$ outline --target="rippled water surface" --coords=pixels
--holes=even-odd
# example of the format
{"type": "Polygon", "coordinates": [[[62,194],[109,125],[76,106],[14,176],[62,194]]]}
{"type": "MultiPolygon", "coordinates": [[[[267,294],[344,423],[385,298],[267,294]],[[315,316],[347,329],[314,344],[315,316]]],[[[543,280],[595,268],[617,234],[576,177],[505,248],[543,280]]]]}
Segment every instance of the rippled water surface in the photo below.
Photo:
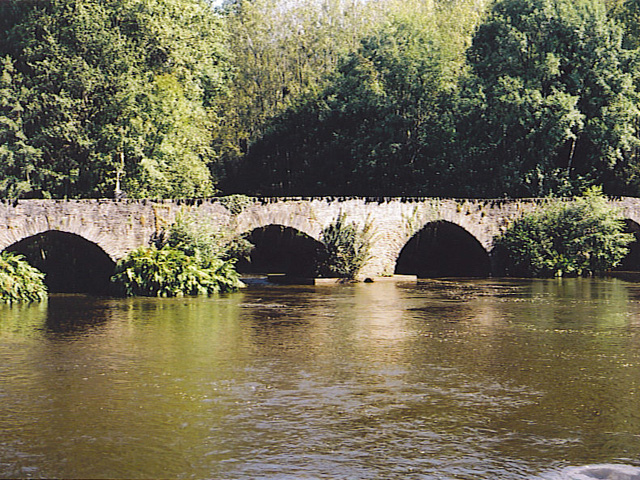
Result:
{"type": "Polygon", "coordinates": [[[295,479],[500,479],[567,478],[566,467],[608,463],[640,466],[640,285],[616,280],[569,280],[541,281],[427,281],[416,284],[365,284],[317,287],[255,285],[237,294],[211,299],[101,299],[77,296],[52,296],[47,305],[0,309],[0,473],[1,477],[295,479]]]}

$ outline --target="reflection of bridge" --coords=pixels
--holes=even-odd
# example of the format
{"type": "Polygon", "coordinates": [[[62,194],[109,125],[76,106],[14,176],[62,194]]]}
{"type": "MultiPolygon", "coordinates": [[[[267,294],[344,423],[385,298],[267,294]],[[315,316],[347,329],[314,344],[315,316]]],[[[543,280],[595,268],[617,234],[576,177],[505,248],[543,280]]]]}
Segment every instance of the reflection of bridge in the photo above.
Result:
{"type": "MultiPolygon", "coordinates": [[[[224,206],[231,203],[218,199],[198,201],[104,200],[24,200],[0,204],[0,251],[33,237],[52,232],[95,244],[112,260],[117,260],[133,249],[148,244],[151,237],[172,222],[180,212],[188,211],[215,224],[227,225],[239,232],[250,232],[270,226],[284,227],[318,240],[322,229],[343,213],[350,220],[362,224],[368,221],[372,223],[374,235],[372,256],[365,269],[365,275],[393,274],[403,263],[402,273],[411,273],[411,261],[398,262],[402,251],[436,248],[438,253],[431,260],[441,262],[448,256],[458,256],[471,251],[487,265],[491,255],[493,238],[511,220],[547,200],[533,199],[510,200],[504,199],[475,200],[469,199],[398,198],[365,199],[358,198],[271,198],[258,200],[233,213],[224,206]]],[[[640,222],[640,198],[621,198],[611,202],[617,205],[633,230],[638,230],[640,222]]],[[[477,261],[467,256],[464,263],[477,261]]]]}

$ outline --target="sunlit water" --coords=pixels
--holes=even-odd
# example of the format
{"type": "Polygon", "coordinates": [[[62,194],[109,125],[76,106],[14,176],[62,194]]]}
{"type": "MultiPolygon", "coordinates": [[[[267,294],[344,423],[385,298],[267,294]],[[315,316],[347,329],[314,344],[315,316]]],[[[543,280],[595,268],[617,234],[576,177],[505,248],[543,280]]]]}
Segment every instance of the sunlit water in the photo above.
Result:
{"type": "Polygon", "coordinates": [[[256,286],[216,299],[100,299],[76,296],[53,296],[45,306],[0,308],[0,477],[287,479],[542,479],[597,478],[636,479],[640,458],[640,285],[616,280],[567,280],[541,281],[494,280],[405,284],[363,284],[320,287],[256,286]],[[598,464],[627,465],[610,471],[577,469],[598,464]]]}

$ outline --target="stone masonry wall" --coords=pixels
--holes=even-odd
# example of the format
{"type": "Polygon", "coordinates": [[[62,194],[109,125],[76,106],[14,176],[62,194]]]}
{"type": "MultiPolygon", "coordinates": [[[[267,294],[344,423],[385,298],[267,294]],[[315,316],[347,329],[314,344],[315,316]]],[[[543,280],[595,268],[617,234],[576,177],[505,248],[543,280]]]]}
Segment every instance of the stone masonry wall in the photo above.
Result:
{"type": "MultiPolygon", "coordinates": [[[[363,271],[364,276],[392,274],[401,250],[414,234],[432,221],[447,221],[462,227],[478,241],[487,252],[491,251],[493,238],[513,219],[544,201],[539,199],[491,200],[416,198],[387,198],[375,199],[353,198],[313,198],[309,199],[289,198],[268,198],[258,200],[244,207],[240,213],[232,215],[220,199],[185,201],[115,200],[24,200],[0,203],[0,250],[28,237],[51,230],[57,230],[77,235],[100,246],[112,259],[117,260],[136,248],[149,244],[152,237],[170,225],[179,214],[192,214],[216,225],[226,225],[240,232],[249,232],[253,229],[270,225],[280,225],[296,229],[318,240],[322,230],[342,213],[350,220],[362,225],[369,221],[372,225],[373,243],[371,259],[363,271]]],[[[612,201],[628,219],[640,224],[640,198],[621,198],[612,201]]]]}

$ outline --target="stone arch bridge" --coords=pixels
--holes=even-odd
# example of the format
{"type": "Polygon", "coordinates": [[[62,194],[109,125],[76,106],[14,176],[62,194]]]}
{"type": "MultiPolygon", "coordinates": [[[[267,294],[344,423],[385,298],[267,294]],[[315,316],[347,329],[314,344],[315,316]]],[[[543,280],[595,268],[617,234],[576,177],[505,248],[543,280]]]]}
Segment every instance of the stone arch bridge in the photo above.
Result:
{"type": "MultiPolygon", "coordinates": [[[[322,230],[341,214],[346,215],[347,220],[363,225],[367,222],[371,223],[373,235],[371,256],[363,271],[364,276],[390,275],[394,273],[401,251],[415,235],[430,225],[445,224],[458,231],[490,256],[493,248],[493,239],[509,222],[547,200],[539,199],[449,199],[427,198],[264,198],[233,202],[234,197],[198,200],[115,200],[111,199],[81,200],[23,200],[0,203],[0,251],[28,238],[48,232],[60,232],[79,237],[99,247],[111,260],[116,261],[135,248],[149,244],[152,238],[172,223],[178,214],[190,214],[214,224],[228,226],[241,234],[272,225],[291,228],[319,241],[322,230]]],[[[636,230],[640,230],[640,199],[625,197],[610,200],[636,230]]]]}

